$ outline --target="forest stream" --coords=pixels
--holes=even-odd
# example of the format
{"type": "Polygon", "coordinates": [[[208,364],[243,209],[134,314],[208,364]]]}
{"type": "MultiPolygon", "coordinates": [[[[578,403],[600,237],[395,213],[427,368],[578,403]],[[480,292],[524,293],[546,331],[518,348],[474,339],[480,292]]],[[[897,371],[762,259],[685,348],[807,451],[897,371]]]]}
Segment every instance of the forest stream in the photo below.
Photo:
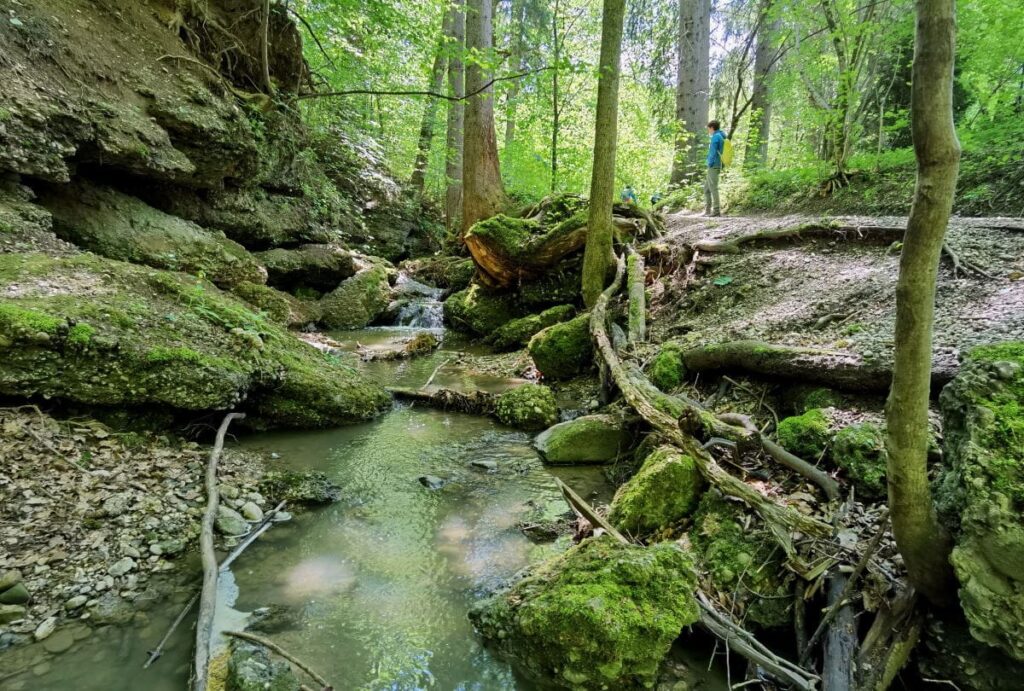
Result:
{"type": "MultiPolygon", "coordinates": [[[[549,543],[530,541],[519,526],[562,516],[569,508],[552,479],[557,476],[582,496],[608,503],[613,490],[600,466],[545,467],[531,445],[532,437],[483,417],[397,403],[390,413],[370,423],[322,431],[287,431],[241,436],[235,444],[272,457],[271,466],[323,471],[342,488],[342,500],[327,507],[302,512],[263,535],[220,580],[214,630],[243,629],[254,611],[259,622],[248,628],[296,652],[340,689],[541,689],[483,646],[466,615],[471,604],[525,567],[568,548],[570,535],[549,543]],[[435,490],[423,485],[428,479],[445,483],[435,490]]],[[[31,667],[31,671],[7,682],[7,689],[178,690],[188,681],[192,628],[182,624],[167,646],[165,655],[148,670],[141,666],[190,594],[187,586],[152,610],[137,614],[131,625],[100,628],[59,656],[50,655],[53,640],[9,651],[0,666],[31,667]]],[[[499,393],[519,383],[444,365],[470,345],[455,333],[432,355],[416,359],[371,361],[363,365],[371,376],[388,385],[419,387],[433,377],[431,387],[499,393]]],[[[670,663],[691,689],[727,689],[722,665],[709,666],[711,647],[676,645],[670,663]]],[[[397,326],[329,334],[345,348],[380,349],[422,331],[442,332],[441,328],[397,326]]],[[[73,640],[90,629],[71,627],[62,636],[73,640]]],[[[405,314],[399,321],[424,322],[421,314],[405,314]]]]}

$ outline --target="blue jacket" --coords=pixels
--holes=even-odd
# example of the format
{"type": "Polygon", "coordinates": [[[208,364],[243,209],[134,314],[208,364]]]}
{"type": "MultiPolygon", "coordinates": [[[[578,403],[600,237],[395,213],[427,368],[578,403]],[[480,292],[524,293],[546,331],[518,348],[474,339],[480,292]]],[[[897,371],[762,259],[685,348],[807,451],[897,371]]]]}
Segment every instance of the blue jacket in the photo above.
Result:
{"type": "Polygon", "coordinates": [[[725,134],[722,130],[718,130],[712,135],[706,160],[707,166],[721,168],[723,163],[721,157],[724,148],[725,134]]]}

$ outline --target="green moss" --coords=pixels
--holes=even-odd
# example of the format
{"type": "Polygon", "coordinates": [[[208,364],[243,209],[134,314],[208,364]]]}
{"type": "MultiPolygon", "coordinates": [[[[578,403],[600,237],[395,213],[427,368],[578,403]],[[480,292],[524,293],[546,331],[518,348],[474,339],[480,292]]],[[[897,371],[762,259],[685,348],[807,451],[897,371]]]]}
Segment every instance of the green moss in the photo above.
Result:
{"type": "Polygon", "coordinates": [[[543,565],[511,587],[476,605],[469,616],[483,636],[517,661],[530,676],[542,680],[557,679],[557,686],[578,689],[653,687],[659,666],[679,632],[698,619],[699,613],[694,597],[696,579],[690,557],[672,542],[646,547],[621,544],[607,536],[588,540],[543,565]]]}
{"type": "Polygon", "coordinates": [[[632,445],[633,436],[622,416],[609,414],[585,415],[553,426],[536,437],[535,446],[548,464],[563,465],[610,462],[627,453],[632,445]]]}
{"type": "Polygon", "coordinates": [[[830,389],[821,387],[809,390],[803,397],[801,403],[801,408],[802,412],[806,412],[811,409],[820,408],[839,407],[842,399],[841,395],[830,389]]]}
{"type": "Polygon", "coordinates": [[[859,423],[845,427],[837,433],[833,442],[832,455],[834,462],[843,469],[854,484],[861,497],[869,499],[883,499],[886,495],[886,457],[883,433],[877,425],[870,423],[859,423]]]}
{"type": "Polygon", "coordinates": [[[783,556],[768,531],[756,528],[747,528],[740,509],[716,492],[706,492],[700,502],[690,534],[691,541],[698,554],[699,563],[719,590],[735,596],[736,616],[766,627],[778,627],[790,624],[792,600],[791,575],[785,568],[783,556]]]}
{"type": "Polygon", "coordinates": [[[521,316],[522,312],[511,295],[488,292],[479,285],[473,285],[466,289],[453,294],[444,303],[444,315],[446,322],[456,329],[467,331],[480,335],[489,335],[516,317],[521,316]]]}
{"type": "Polygon", "coordinates": [[[619,529],[635,535],[647,534],[679,522],[690,515],[696,508],[704,487],[703,479],[693,459],[680,453],[672,447],[660,447],[647,457],[639,472],[617,491],[610,508],[609,519],[619,529]]]}
{"type": "Polygon", "coordinates": [[[364,328],[375,320],[385,311],[390,300],[390,290],[387,267],[376,265],[358,273],[342,282],[335,290],[321,298],[319,305],[322,323],[330,328],[343,329],[353,329],[364,328]]]}
{"type": "Polygon", "coordinates": [[[242,282],[232,288],[232,292],[267,315],[267,317],[277,323],[293,327],[302,326],[318,321],[319,317],[319,311],[315,303],[301,299],[289,294],[268,286],[247,282],[242,282]]]}
{"type": "Polygon", "coordinates": [[[497,330],[489,340],[499,350],[513,349],[527,345],[532,337],[544,328],[569,320],[575,315],[576,309],[571,305],[560,305],[548,309],[540,313],[510,321],[497,330]]]}
{"type": "Polygon", "coordinates": [[[801,415],[786,418],[779,422],[777,433],[779,444],[791,452],[809,461],[813,462],[823,455],[831,439],[830,421],[823,409],[811,409],[801,415]]]}
{"type": "Polygon", "coordinates": [[[660,350],[651,362],[647,371],[650,381],[662,391],[669,392],[677,388],[683,382],[686,371],[682,355],[684,350],[680,344],[673,342],[668,342],[661,346],[660,350]]]}
{"type": "Polygon", "coordinates": [[[507,425],[527,430],[537,430],[544,429],[556,423],[558,419],[558,409],[553,392],[547,387],[542,385],[527,384],[510,390],[500,395],[496,404],[496,415],[501,422],[507,425]]]}
{"type": "Polygon", "coordinates": [[[593,347],[589,329],[589,314],[582,314],[569,321],[549,327],[539,332],[529,341],[528,351],[536,366],[543,376],[552,379],[567,379],[593,367],[593,347]]]}
{"type": "Polygon", "coordinates": [[[9,338],[13,336],[21,336],[38,333],[55,334],[66,322],[59,318],[50,315],[36,309],[26,308],[10,303],[0,303],[0,334],[5,335],[9,338]]]}
{"type": "Polygon", "coordinates": [[[79,323],[69,329],[67,337],[67,342],[72,345],[78,347],[84,347],[88,346],[92,338],[95,333],[95,329],[87,323],[79,323]]]}

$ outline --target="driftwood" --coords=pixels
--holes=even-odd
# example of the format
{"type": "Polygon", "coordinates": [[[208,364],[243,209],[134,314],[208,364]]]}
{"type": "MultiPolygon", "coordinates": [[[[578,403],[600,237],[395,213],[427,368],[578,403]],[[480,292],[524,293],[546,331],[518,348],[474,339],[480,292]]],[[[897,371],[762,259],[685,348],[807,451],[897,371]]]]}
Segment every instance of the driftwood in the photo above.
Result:
{"type": "Polygon", "coordinates": [[[445,410],[452,410],[479,415],[493,415],[498,395],[478,390],[467,393],[445,388],[432,391],[402,387],[387,387],[388,391],[398,398],[422,403],[434,408],[445,410]]]}
{"type": "Polygon", "coordinates": [[[245,414],[229,413],[224,418],[217,432],[215,443],[209,457],[206,474],[207,505],[203,516],[200,545],[203,573],[203,582],[199,602],[199,611],[196,629],[193,676],[192,691],[206,691],[212,622],[215,608],[218,568],[214,546],[214,524],[219,505],[219,494],[217,486],[217,467],[223,448],[227,430],[233,420],[245,418],[245,414]]]}
{"type": "Polygon", "coordinates": [[[334,687],[307,664],[275,643],[267,639],[247,632],[229,631],[224,631],[224,635],[253,642],[266,648],[292,663],[307,674],[321,686],[322,691],[330,691],[334,687]]]}
{"type": "MultiPolygon", "coordinates": [[[[892,375],[891,365],[865,363],[859,355],[848,352],[775,345],[757,341],[746,340],[719,343],[691,349],[681,355],[687,370],[695,372],[738,371],[756,375],[797,380],[855,392],[886,392],[890,387],[892,375]]],[[[932,366],[932,383],[936,392],[956,375],[955,368],[932,366]]]]}
{"type": "Polygon", "coordinates": [[[573,509],[591,523],[591,525],[600,527],[620,542],[628,544],[629,540],[624,536],[605,518],[599,514],[584,500],[573,490],[557,478],[554,479],[563,496],[573,509]]]}
{"type": "MultiPolygon", "coordinates": [[[[600,354],[614,382],[629,405],[652,427],[683,452],[692,458],[704,478],[725,494],[739,499],[756,511],[765,522],[784,551],[792,567],[800,572],[802,566],[793,546],[791,535],[798,532],[809,536],[826,537],[831,534],[831,526],[787,507],[774,502],[749,485],[725,471],[710,454],[695,438],[681,430],[677,417],[666,412],[645,395],[645,391],[656,388],[648,382],[640,385],[639,380],[647,381],[638,371],[624,366],[612,344],[606,324],[608,303],[621,287],[626,264],[620,257],[615,279],[610,287],[603,292],[591,310],[590,329],[600,354]]],[[[706,411],[696,407],[686,412],[697,417],[715,417],[706,411]]],[[[717,421],[721,426],[731,428],[733,433],[744,430],[717,421]]]]}
{"type": "MultiPolygon", "coordinates": [[[[274,516],[285,508],[286,502],[282,501],[273,509],[265,514],[264,518],[245,540],[238,544],[221,563],[218,569],[218,573],[224,573],[228,568],[255,540],[272,526],[274,516]]],[[[163,653],[164,648],[176,629],[195,605],[199,598],[200,593],[198,590],[185,604],[154,650],[150,651],[147,660],[143,665],[143,669],[149,668],[163,653]]]]}
{"type": "Polygon", "coordinates": [[[828,601],[832,618],[826,632],[824,648],[824,660],[822,668],[823,688],[827,691],[852,691],[855,683],[855,657],[857,646],[857,634],[855,616],[852,606],[846,601],[847,593],[851,579],[837,570],[829,579],[828,601]]]}
{"type": "Polygon", "coordinates": [[[646,303],[645,280],[645,266],[643,257],[630,248],[627,264],[628,276],[628,340],[630,344],[637,344],[646,340],[646,303]]]}

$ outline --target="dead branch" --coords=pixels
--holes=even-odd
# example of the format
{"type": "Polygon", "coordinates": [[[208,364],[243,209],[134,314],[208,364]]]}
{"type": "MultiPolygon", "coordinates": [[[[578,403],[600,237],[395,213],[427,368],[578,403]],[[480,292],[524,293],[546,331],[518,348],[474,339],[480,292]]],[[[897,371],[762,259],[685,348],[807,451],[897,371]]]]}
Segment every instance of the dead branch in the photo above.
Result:
{"type": "Polygon", "coordinates": [[[893,603],[880,611],[864,639],[857,657],[858,677],[858,688],[867,691],[883,691],[889,688],[896,675],[907,662],[919,639],[922,627],[922,613],[917,606],[918,596],[912,587],[908,587],[898,595],[893,603]]]}
{"type": "Polygon", "coordinates": [[[302,99],[351,96],[358,95],[387,96],[423,96],[441,99],[452,102],[461,102],[478,95],[486,91],[497,82],[516,80],[552,69],[550,66],[543,66],[515,74],[493,78],[477,89],[462,96],[458,96],[426,90],[389,90],[359,89],[309,93],[300,94],[297,98],[302,99]]]}
{"type": "Polygon", "coordinates": [[[630,247],[627,265],[629,275],[628,288],[629,299],[628,312],[628,339],[630,344],[642,343],[646,338],[646,305],[645,282],[645,266],[643,257],[630,247]]]}
{"type": "Polygon", "coordinates": [[[199,613],[196,628],[196,633],[192,691],[206,691],[212,622],[215,608],[218,573],[216,555],[214,549],[214,524],[219,506],[219,494],[217,484],[217,466],[222,453],[227,430],[233,420],[242,419],[246,416],[240,413],[228,413],[224,418],[218,430],[213,448],[209,457],[206,474],[207,505],[203,517],[200,541],[200,547],[203,571],[203,582],[199,603],[199,613]]]}
{"type": "Polygon", "coordinates": [[[592,525],[601,527],[610,535],[623,544],[629,544],[629,540],[625,537],[605,518],[598,513],[572,489],[558,478],[554,477],[555,482],[565,499],[577,514],[589,521],[592,525]]]}
{"type": "Polygon", "coordinates": [[[431,407],[443,410],[453,410],[480,415],[490,415],[494,413],[497,396],[488,392],[477,390],[469,393],[465,393],[450,389],[439,389],[435,391],[430,391],[401,387],[387,387],[388,391],[399,398],[423,403],[431,407]]]}
{"type": "Polygon", "coordinates": [[[839,485],[830,475],[806,461],[793,454],[775,442],[762,436],[761,441],[765,451],[769,456],[782,465],[810,480],[820,487],[831,502],[839,498],[839,485]]]}
{"type": "Polygon", "coordinates": [[[905,226],[865,226],[845,225],[833,222],[813,221],[793,226],[776,229],[765,230],[725,239],[700,241],[692,245],[695,250],[712,253],[739,253],[743,245],[766,245],[790,240],[823,239],[848,239],[852,235],[858,239],[882,242],[889,242],[901,240],[905,232],[905,226]]]}
{"type": "Polygon", "coordinates": [[[231,631],[223,631],[224,635],[249,641],[260,645],[277,654],[283,658],[294,664],[308,675],[322,687],[323,691],[328,691],[334,687],[307,664],[275,643],[267,639],[247,632],[231,631]]]}

